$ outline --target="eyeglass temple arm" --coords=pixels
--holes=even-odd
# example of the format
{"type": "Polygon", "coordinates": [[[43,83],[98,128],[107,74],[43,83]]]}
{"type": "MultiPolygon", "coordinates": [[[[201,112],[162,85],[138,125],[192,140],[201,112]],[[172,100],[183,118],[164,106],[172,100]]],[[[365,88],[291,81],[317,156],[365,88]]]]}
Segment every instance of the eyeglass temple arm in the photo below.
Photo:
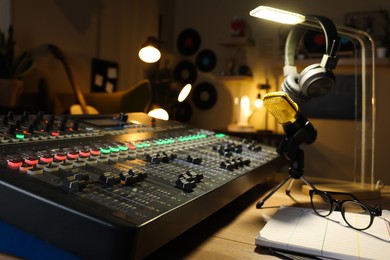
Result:
{"type": "Polygon", "coordinates": [[[340,195],[349,196],[355,200],[358,200],[358,198],[354,195],[350,193],[341,192],[331,191],[323,191],[329,194],[330,195],[340,195]]]}

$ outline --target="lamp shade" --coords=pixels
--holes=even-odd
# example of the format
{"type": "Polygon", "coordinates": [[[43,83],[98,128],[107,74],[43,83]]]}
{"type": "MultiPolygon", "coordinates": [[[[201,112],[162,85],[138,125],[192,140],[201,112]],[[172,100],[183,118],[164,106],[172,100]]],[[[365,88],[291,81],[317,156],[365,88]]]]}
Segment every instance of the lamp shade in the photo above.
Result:
{"type": "Polygon", "coordinates": [[[181,90],[178,96],[178,100],[176,101],[181,102],[182,102],[187,98],[191,91],[192,87],[192,85],[188,83],[188,84],[185,85],[181,90]]]}
{"type": "Polygon", "coordinates": [[[144,43],[138,54],[140,59],[145,62],[148,63],[154,63],[160,60],[161,56],[161,53],[159,49],[159,41],[157,38],[153,37],[148,37],[147,41],[144,43]]]}
{"type": "Polygon", "coordinates": [[[279,9],[266,6],[260,6],[250,11],[250,15],[254,17],[260,18],[277,22],[287,24],[296,24],[301,23],[305,21],[305,16],[295,13],[279,9]]]}

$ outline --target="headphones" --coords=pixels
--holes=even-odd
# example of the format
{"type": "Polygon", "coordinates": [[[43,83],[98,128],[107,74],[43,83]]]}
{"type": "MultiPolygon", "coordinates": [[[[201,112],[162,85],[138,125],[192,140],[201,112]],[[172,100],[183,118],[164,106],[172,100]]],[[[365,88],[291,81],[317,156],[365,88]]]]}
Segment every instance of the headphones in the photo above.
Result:
{"type": "Polygon", "coordinates": [[[287,38],[285,48],[285,65],[283,69],[285,78],[282,84],[282,88],[295,102],[299,103],[307,101],[311,98],[322,96],[330,92],[333,88],[335,84],[335,77],[332,71],[335,69],[338,60],[337,53],[340,43],[340,39],[337,33],[337,30],[332,21],[325,17],[319,16],[309,16],[315,19],[321,26],[324,32],[326,40],[326,52],[322,58],[321,63],[317,64],[313,64],[303,69],[301,73],[297,73],[297,69],[294,63],[296,49],[302,36],[306,30],[302,27],[296,26],[291,30],[287,38]]]}

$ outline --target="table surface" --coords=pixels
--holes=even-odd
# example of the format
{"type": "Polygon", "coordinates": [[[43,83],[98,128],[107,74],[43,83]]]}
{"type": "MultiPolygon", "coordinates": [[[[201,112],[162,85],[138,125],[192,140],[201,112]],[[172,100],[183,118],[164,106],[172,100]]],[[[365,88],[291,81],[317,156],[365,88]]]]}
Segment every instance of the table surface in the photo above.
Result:
{"type": "MultiPolygon", "coordinates": [[[[270,185],[258,185],[253,188],[203,221],[154,252],[145,259],[208,259],[206,260],[219,259],[289,259],[267,249],[255,246],[255,237],[265,224],[282,205],[287,206],[310,207],[310,196],[301,190],[304,183],[300,180],[295,180],[291,190],[290,197],[285,193],[288,183],[283,186],[267,200],[261,209],[256,209],[256,203],[266,195],[277,182],[270,185]]],[[[373,206],[380,202],[383,209],[390,209],[390,195],[385,193],[380,199],[371,199],[365,202],[373,206]]],[[[0,254],[0,259],[14,259],[11,257],[5,256],[0,254]]]]}
{"type": "MultiPolygon", "coordinates": [[[[285,193],[288,183],[283,186],[267,200],[261,209],[256,208],[257,202],[263,198],[272,187],[257,186],[250,190],[234,201],[204,221],[158,250],[149,256],[150,260],[165,256],[170,259],[266,259],[285,259],[287,258],[267,249],[255,246],[255,238],[258,233],[266,223],[279,208],[281,206],[311,207],[309,195],[302,192],[302,186],[304,183],[300,180],[295,180],[291,189],[290,197],[285,193]]],[[[390,209],[390,196],[386,195],[379,199],[374,199],[364,200],[368,204],[374,206],[379,202],[383,209],[390,209]]]]}

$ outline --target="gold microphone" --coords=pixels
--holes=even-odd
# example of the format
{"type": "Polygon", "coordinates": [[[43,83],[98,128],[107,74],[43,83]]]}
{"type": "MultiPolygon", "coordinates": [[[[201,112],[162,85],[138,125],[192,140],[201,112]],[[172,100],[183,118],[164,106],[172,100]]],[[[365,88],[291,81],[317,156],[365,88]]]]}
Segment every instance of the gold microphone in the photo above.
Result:
{"type": "Polygon", "coordinates": [[[278,153],[290,160],[294,160],[300,144],[304,143],[309,144],[313,143],[316,139],[317,135],[317,131],[307,118],[304,117],[300,111],[298,106],[283,90],[278,92],[272,92],[265,94],[263,101],[267,111],[273,115],[277,122],[281,124],[286,134],[285,138],[278,148],[278,153]]]}

